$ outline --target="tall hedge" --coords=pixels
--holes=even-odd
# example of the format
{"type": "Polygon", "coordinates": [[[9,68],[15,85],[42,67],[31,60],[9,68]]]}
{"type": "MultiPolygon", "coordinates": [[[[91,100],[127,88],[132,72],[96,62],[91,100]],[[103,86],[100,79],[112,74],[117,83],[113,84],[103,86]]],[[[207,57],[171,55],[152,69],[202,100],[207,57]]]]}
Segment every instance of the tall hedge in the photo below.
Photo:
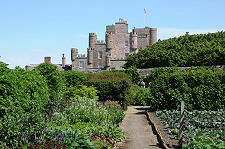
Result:
{"type": "Polygon", "coordinates": [[[89,86],[95,86],[98,91],[99,89],[99,99],[103,101],[108,100],[116,100],[123,101],[125,98],[126,91],[129,89],[131,82],[129,75],[123,72],[103,72],[101,73],[93,74],[89,74],[87,75],[88,79],[87,84],[89,86]]]}
{"type": "MultiPolygon", "coordinates": [[[[181,99],[185,101],[185,107],[190,110],[194,109],[199,110],[214,110],[221,109],[225,108],[225,71],[216,68],[198,67],[193,67],[188,69],[182,70],[172,71],[167,73],[163,71],[159,68],[152,72],[152,77],[150,72],[150,77],[145,79],[146,82],[151,82],[151,87],[149,88],[151,91],[151,100],[146,101],[154,110],[161,109],[175,109],[179,108],[181,99]],[[156,72],[162,72],[157,74],[156,78],[156,72]]],[[[171,70],[176,70],[176,68],[172,68],[171,70]]]]}

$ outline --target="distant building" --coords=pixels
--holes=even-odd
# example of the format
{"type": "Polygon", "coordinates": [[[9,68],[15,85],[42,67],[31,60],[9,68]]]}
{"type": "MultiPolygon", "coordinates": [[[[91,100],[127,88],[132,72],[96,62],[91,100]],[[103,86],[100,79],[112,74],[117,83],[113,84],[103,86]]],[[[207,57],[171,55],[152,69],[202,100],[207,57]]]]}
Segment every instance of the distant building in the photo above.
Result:
{"type": "MultiPolygon", "coordinates": [[[[78,54],[78,49],[74,48],[71,48],[71,57],[72,65],[65,65],[65,58],[63,54],[62,63],[57,65],[59,70],[68,70],[68,69],[81,71],[84,72],[90,72],[98,70],[102,70],[121,69],[121,65],[125,64],[125,60],[130,54],[137,53],[139,49],[145,49],[147,46],[152,45],[157,42],[157,28],[151,28],[147,27],[143,28],[136,28],[132,29],[132,32],[128,33],[128,26],[127,22],[122,19],[118,19],[120,20],[114,24],[107,26],[106,27],[105,37],[105,41],[101,41],[97,40],[97,35],[94,33],[89,33],[89,48],[87,48],[87,57],[83,54],[78,54]]],[[[27,69],[31,69],[37,65],[26,66],[27,69]]],[[[47,61],[48,57],[45,61],[47,61]]]]}
{"type": "Polygon", "coordinates": [[[119,21],[112,25],[106,26],[105,41],[101,41],[97,40],[97,35],[94,33],[89,33],[89,47],[87,50],[87,57],[78,54],[78,49],[74,48],[71,49],[72,70],[85,71],[90,71],[96,69],[106,69],[104,70],[113,69],[121,69],[121,66],[125,63],[125,59],[130,55],[134,53],[137,53],[139,49],[143,49],[150,45],[154,44],[157,40],[157,28],[151,28],[147,27],[143,28],[134,28],[129,34],[128,30],[128,26],[127,22],[120,18],[119,21]]]}

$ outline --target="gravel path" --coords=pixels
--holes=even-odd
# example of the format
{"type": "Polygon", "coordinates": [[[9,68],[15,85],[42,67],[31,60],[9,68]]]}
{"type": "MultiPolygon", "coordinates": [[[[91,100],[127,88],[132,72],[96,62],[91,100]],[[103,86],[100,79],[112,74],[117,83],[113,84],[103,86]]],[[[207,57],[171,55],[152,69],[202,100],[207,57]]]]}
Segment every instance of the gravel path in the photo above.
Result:
{"type": "Polygon", "coordinates": [[[125,142],[121,143],[119,149],[160,149],[158,142],[157,137],[153,132],[151,126],[148,122],[146,115],[145,116],[144,111],[148,109],[150,107],[146,106],[129,106],[127,111],[125,112],[126,114],[125,118],[120,126],[122,128],[126,135],[126,139],[125,142]]]}

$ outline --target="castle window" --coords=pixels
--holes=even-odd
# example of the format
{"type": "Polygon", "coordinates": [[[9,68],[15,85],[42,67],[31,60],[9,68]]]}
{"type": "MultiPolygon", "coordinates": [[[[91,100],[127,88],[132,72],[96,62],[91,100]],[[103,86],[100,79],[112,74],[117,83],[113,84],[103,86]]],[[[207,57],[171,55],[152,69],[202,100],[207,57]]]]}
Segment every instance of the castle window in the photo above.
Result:
{"type": "Polygon", "coordinates": [[[128,41],[126,39],[125,44],[125,46],[128,47],[128,41]]]}
{"type": "Polygon", "coordinates": [[[126,59],[129,55],[129,53],[125,53],[125,57],[126,59]]]}
{"type": "Polygon", "coordinates": [[[103,65],[101,64],[99,64],[99,68],[103,68],[103,65]]]}
{"type": "Polygon", "coordinates": [[[131,43],[131,45],[134,45],[134,40],[132,40],[131,43]]]}
{"type": "Polygon", "coordinates": [[[102,51],[99,51],[98,54],[98,59],[102,59],[102,51]]]}
{"type": "Polygon", "coordinates": [[[79,65],[80,63],[80,68],[84,68],[84,61],[80,61],[80,62],[79,65]]]}

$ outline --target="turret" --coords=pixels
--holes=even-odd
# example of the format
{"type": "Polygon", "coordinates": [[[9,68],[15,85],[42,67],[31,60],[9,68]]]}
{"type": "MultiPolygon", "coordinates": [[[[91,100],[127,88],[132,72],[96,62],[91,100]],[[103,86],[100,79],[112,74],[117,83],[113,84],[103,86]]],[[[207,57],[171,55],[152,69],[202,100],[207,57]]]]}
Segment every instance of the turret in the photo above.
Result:
{"type": "Polygon", "coordinates": [[[111,65],[111,56],[107,55],[109,56],[106,56],[106,67],[110,67],[111,65]]]}
{"type": "Polygon", "coordinates": [[[44,62],[47,63],[51,64],[51,57],[44,57],[44,62]]]}
{"type": "Polygon", "coordinates": [[[78,49],[76,48],[71,48],[71,60],[74,61],[75,61],[78,56],[78,49]]]}
{"type": "Polygon", "coordinates": [[[62,67],[65,67],[66,62],[65,61],[65,57],[63,53],[62,56],[62,67]]]}
{"type": "Polygon", "coordinates": [[[136,50],[138,48],[137,37],[137,33],[133,30],[130,34],[130,46],[132,50],[136,50]]]}
{"type": "Polygon", "coordinates": [[[106,48],[109,50],[111,50],[113,45],[112,36],[112,32],[108,32],[110,33],[106,33],[106,48]]]}
{"type": "Polygon", "coordinates": [[[31,71],[32,69],[33,68],[29,65],[26,65],[25,68],[25,70],[31,71]]]}
{"type": "Polygon", "coordinates": [[[157,28],[150,28],[150,45],[152,45],[157,42],[157,28]]]}
{"type": "Polygon", "coordinates": [[[88,59],[88,63],[90,66],[93,62],[93,58],[94,48],[88,48],[87,51],[88,59]]]}
{"type": "Polygon", "coordinates": [[[97,41],[97,35],[94,33],[89,33],[89,48],[95,48],[95,45],[97,41]]]}

